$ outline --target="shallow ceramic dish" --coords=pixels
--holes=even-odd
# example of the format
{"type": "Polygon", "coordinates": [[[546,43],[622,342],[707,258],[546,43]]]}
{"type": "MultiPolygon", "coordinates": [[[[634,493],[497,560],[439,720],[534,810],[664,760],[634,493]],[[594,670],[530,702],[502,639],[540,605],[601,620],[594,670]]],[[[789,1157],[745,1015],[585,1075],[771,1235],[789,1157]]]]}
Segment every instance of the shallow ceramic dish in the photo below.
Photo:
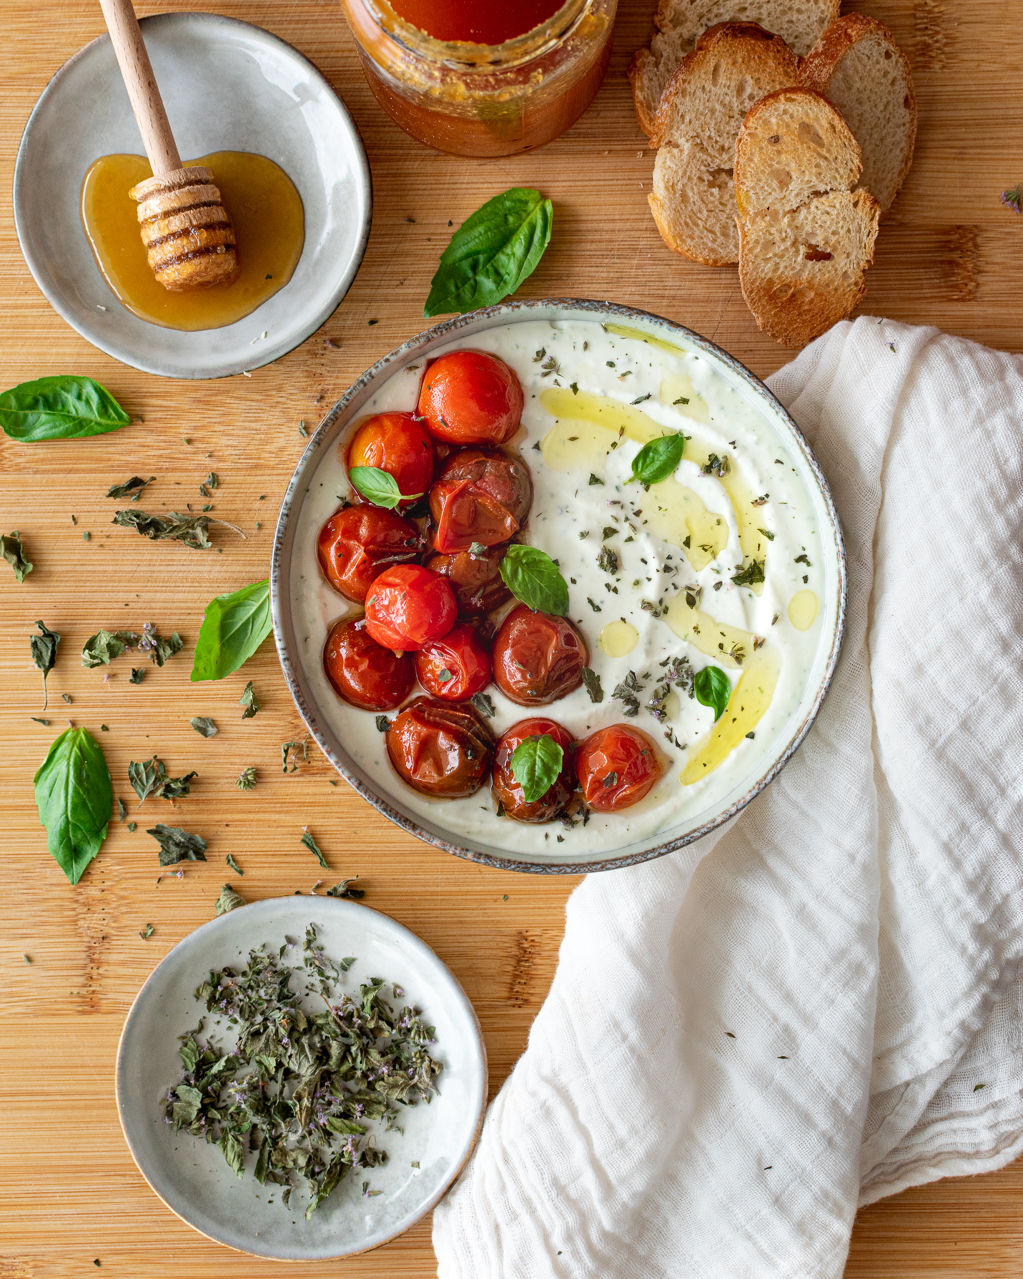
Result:
{"type": "Polygon", "coordinates": [[[156,968],[137,995],[123,1029],[116,1064],[117,1103],[122,1127],[136,1164],[157,1195],[183,1220],[213,1240],[258,1256],[286,1260],[334,1258],[365,1251],[396,1237],[436,1205],[457,1175],[474,1145],[487,1096],[486,1055],[474,1010],[454,977],[423,941],[389,917],[350,901],[301,895],[255,902],[208,922],[180,942],[156,968]],[[290,1209],[280,1204],[280,1187],[260,1186],[251,1174],[237,1178],[217,1147],[166,1125],[160,1097],[181,1077],[177,1038],[196,1025],[203,1010],[192,994],[211,969],[240,963],[258,945],[279,946],[287,935],[301,941],[308,923],[316,923],[318,939],[331,957],[356,956],[343,988],[350,992],[371,975],[402,985],[406,1002],[420,1007],[437,1034],[433,1052],[444,1064],[432,1102],[402,1110],[403,1133],[389,1132],[384,1140],[389,1160],[368,1172],[376,1195],[366,1198],[356,1177],[348,1177],[306,1222],[298,1193],[290,1209]]]}
{"type": "MultiPolygon", "coordinates": [[[[271,571],[271,598],[278,651],[296,704],[318,745],[357,791],[403,828],[446,850],[486,864],[527,871],[576,872],[627,865],[677,849],[713,829],[743,808],[783,767],[807,732],[826,692],[839,651],[845,604],[845,563],[837,517],[821,470],[794,422],[761,382],[715,345],[670,321],[610,303],[554,300],[506,304],[449,321],[407,342],[368,370],[331,409],[307,447],[286,493],[276,532],[271,571]],[[460,800],[437,800],[408,789],[391,769],[372,714],[347,707],[336,697],[322,670],[322,647],[331,624],[354,607],[325,585],[316,563],[316,534],[348,489],[340,457],[348,428],[366,413],[414,407],[425,361],[457,346],[477,346],[508,358],[526,390],[522,432],[513,442],[533,469],[534,499],[524,538],[557,556],[569,584],[570,616],[585,636],[605,696],[596,706],[582,689],[533,712],[499,698],[492,726],[497,734],[531,713],[549,714],[577,737],[625,718],[658,741],[673,729],[666,774],[646,799],[619,814],[593,814],[585,824],[532,826],[499,818],[487,788],[460,800]],[[705,589],[703,621],[746,627],[735,674],[748,677],[744,698],[773,680],[762,715],[734,732],[735,743],[707,773],[687,774],[714,713],[684,698],[665,723],[641,705],[626,712],[617,688],[634,667],[651,690],[671,656],[692,656],[697,669],[708,661],[661,622],[665,600],[683,600],[695,576],[705,589]],[[721,550],[700,568],[695,552],[709,550],[677,529],[664,541],[651,524],[659,498],[627,483],[630,438],[617,454],[627,420],[634,430],[684,429],[690,439],[679,473],[687,476],[667,500],[712,515],[708,502],[724,502],[715,528],[721,550]],[[565,466],[564,448],[587,449],[586,405],[613,409],[616,436],[598,425],[600,479],[589,464],[565,466]],[[597,630],[626,613],[639,629],[635,656],[609,652],[597,630]],[[613,536],[623,571],[600,565],[601,524],[633,518],[634,537],[613,536]],[[750,563],[751,538],[769,569],[763,590],[742,591],[728,576],[750,563]],[[727,480],[687,456],[709,446],[726,456],[727,480]],[[791,611],[798,595],[810,595],[817,614],[804,626],[791,611]],[[729,618],[729,608],[756,623],[729,618]]],[[[738,723],[738,700],[721,723],[738,723]]]]}
{"type": "Polygon", "coordinates": [[[347,292],[362,259],[370,225],[371,197],[369,169],[359,136],[345,106],[313,65],[286,42],[249,23],[211,14],[179,13],[142,18],[142,31],[182,158],[197,157],[222,149],[263,153],[282,167],[297,187],[305,209],[305,244],[290,283],[245,318],[222,328],[188,333],[148,323],[122,307],[104,281],[81,226],[79,203],[83,176],[98,156],[144,152],[108,36],[100,37],[76,53],[49,82],[27,122],[14,168],[13,201],[17,232],[25,259],[41,290],[57,312],[99,349],[143,371],[181,378],[213,378],[251,370],[275,360],[297,346],[328,318],[347,292]]]}

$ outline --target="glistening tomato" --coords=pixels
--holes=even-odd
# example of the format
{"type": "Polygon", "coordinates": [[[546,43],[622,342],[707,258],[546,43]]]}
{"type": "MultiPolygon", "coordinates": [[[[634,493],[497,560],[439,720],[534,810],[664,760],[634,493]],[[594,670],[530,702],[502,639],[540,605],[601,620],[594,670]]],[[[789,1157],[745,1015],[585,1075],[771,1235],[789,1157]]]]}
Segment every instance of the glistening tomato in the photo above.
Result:
{"type": "Polygon", "coordinates": [[[460,616],[478,618],[494,610],[511,598],[511,594],[500,575],[499,568],[505,552],[504,546],[498,545],[494,547],[464,551],[452,554],[435,554],[426,561],[426,567],[448,579],[454,590],[460,616]]]}
{"type": "Polygon", "coordinates": [[[492,779],[492,793],[508,818],[528,823],[543,823],[551,820],[563,811],[576,788],[574,761],[575,738],[562,725],[548,718],[534,717],[516,723],[499,740],[495,750],[492,779]],[[511,768],[511,758],[517,748],[526,738],[548,735],[562,748],[564,755],[562,769],[547,791],[537,800],[527,803],[521,786],[515,778],[511,768]]]}
{"type": "Polygon", "coordinates": [[[487,353],[470,350],[457,350],[441,356],[428,366],[420,392],[417,413],[425,419],[432,436],[451,444],[501,445],[510,439],[519,426],[524,402],[523,391],[516,375],[503,360],[487,353]]]}
{"type": "Polygon", "coordinates": [[[398,713],[392,721],[384,739],[389,758],[398,775],[411,787],[426,794],[449,797],[460,797],[472,794],[479,789],[488,774],[493,756],[493,739],[479,715],[468,705],[446,703],[420,696],[398,713]]]}
{"type": "Polygon", "coordinates": [[[428,491],[433,479],[435,464],[433,442],[424,422],[410,413],[388,412],[369,417],[360,424],[351,439],[347,452],[347,467],[374,467],[386,471],[395,479],[399,491],[407,500],[400,502],[397,509],[406,510],[428,491]]]}
{"type": "Polygon", "coordinates": [[[408,563],[418,558],[424,547],[417,526],[393,511],[371,506],[348,506],[337,512],[326,521],[319,534],[317,548],[319,562],[325,577],[333,588],[352,601],[362,603],[372,582],[383,570],[392,565],[408,563]]]}
{"type": "Polygon", "coordinates": [[[509,540],[525,523],[532,501],[532,478],[528,467],[519,457],[492,450],[464,449],[455,453],[447,460],[430,492],[429,504],[431,516],[436,526],[433,535],[433,545],[438,552],[449,554],[469,550],[474,544],[489,547],[509,540]]]}
{"type": "Polygon", "coordinates": [[[665,772],[664,761],[654,741],[645,733],[629,725],[619,723],[594,731],[579,744],[576,756],[576,770],[585,803],[595,811],[610,812],[626,808],[640,801],[665,772]]]}
{"type": "Polygon", "coordinates": [[[453,627],[457,616],[457,608],[453,590],[446,579],[418,565],[400,565],[386,570],[375,578],[366,596],[365,611],[366,627],[371,637],[384,647],[396,651],[416,651],[429,641],[441,638],[453,627]]]}
{"type": "Polygon", "coordinates": [[[398,654],[376,643],[367,632],[364,619],[340,619],[331,629],[324,648],[323,659],[325,672],[335,690],[346,702],[369,711],[384,711],[394,709],[404,701],[412,689],[415,679],[413,659],[408,653],[398,654]]]}
{"type": "Polygon", "coordinates": [[[455,625],[443,638],[429,642],[415,654],[415,668],[420,684],[432,695],[446,701],[465,701],[484,689],[491,680],[491,664],[489,652],[474,627],[464,622],[455,625]]]}
{"type": "Polygon", "coordinates": [[[532,611],[525,605],[519,605],[508,614],[497,632],[491,652],[495,683],[510,700],[525,705],[550,703],[579,687],[588,658],[586,643],[574,624],[566,618],[532,611]]]}

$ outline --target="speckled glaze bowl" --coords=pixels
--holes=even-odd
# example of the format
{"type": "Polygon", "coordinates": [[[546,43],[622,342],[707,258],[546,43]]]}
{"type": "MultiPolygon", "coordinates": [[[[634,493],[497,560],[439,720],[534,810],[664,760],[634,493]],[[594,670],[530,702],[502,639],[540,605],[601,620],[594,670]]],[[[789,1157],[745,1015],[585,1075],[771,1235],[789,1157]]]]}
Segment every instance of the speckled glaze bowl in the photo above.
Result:
{"type": "Polygon", "coordinates": [[[527,872],[576,873],[627,866],[669,853],[691,843],[733,817],[775,778],[804,739],[825,697],[838,659],[845,618],[847,578],[843,540],[832,497],[818,462],[795,422],[762,382],[733,357],[699,335],[667,319],[618,304],[588,300],[552,299],[506,303],[451,319],[407,341],[368,369],[331,408],[310,440],[286,491],[276,528],[271,567],[271,599],[275,636],[284,673],[298,710],[319,747],[354,789],[393,822],[436,847],[486,865],[527,872]],[[535,321],[588,321],[628,327],[658,341],[686,348],[709,361],[744,403],[753,407],[797,468],[801,483],[810,496],[824,557],[819,640],[802,697],[749,775],[742,776],[710,811],[696,811],[691,819],[615,848],[559,853],[554,842],[540,854],[523,850],[515,822],[507,821],[507,838],[499,844],[468,837],[445,823],[445,803],[432,804],[426,817],[403,799],[400,781],[386,789],[361,766],[329,721],[323,686],[297,636],[294,605],[303,567],[297,562],[296,528],[315,473],[384,382],[408,365],[420,364],[452,342],[465,342],[496,327],[535,321]]]}

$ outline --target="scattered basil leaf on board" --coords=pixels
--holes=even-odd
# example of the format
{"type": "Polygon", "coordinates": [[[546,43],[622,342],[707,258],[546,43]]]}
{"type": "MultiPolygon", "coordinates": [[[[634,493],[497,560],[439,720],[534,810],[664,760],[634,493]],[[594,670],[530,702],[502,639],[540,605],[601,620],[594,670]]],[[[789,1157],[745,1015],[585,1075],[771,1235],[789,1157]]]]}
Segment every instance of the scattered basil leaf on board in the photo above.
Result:
{"type": "Polygon", "coordinates": [[[32,572],[34,565],[26,556],[18,531],[14,530],[11,534],[0,535],[0,552],[3,558],[11,567],[14,572],[18,582],[22,583],[27,575],[32,572]]]}
{"type": "Polygon", "coordinates": [[[217,901],[215,905],[215,912],[217,916],[225,914],[232,910],[245,905],[246,901],[238,891],[228,884],[223,884],[217,901]]]}
{"type": "Polygon", "coordinates": [[[564,756],[563,749],[548,733],[525,738],[515,749],[510,760],[512,775],[522,788],[525,802],[532,803],[541,798],[555,782],[562,768],[564,756]]]}
{"type": "Polygon", "coordinates": [[[183,860],[198,861],[206,861],[205,851],[208,843],[202,837],[178,828],[159,823],[153,828],[147,829],[147,833],[154,837],[160,846],[159,857],[159,865],[164,866],[174,865],[183,860]]]}
{"type": "Polygon", "coordinates": [[[0,427],[9,437],[24,442],[87,437],[116,430],[130,422],[129,415],[105,388],[91,378],[71,375],[58,375],[23,383],[0,394],[0,427]]]}
{"type": "Polygon", "coordinates": [[[216,597],[207,606],[195,648],[191,681],[217,680],[237,670],[260,646],[272,629],[268,579],[244,587],[232,593],[216,597]]]}
{"type": "Polygon", "coordinates": [[[394,477],[387,471],[379,467],[357,466],[349,469],[348,476],[352,485],[361,496],[374,505],[388,509],[394,509],[401,501],[410,501],[422,497],[423,493],[409,494],[402,494],[394,477]]]}
{"type": "Polygon", "coordinates": [[[424,311],[425,318],[452,311],[462,313],[495,304],[516,290],[536,268],[550,240],[553,221],[553,205],[538,190],[523,188],[512,188],[486,202],[459,227],[441,256],[439,267],[433,278],[424,311]]]}
{"type": "Polygon", "coordinates": [[[72,884],[76,884],[84,871],[97,854],[106,835],[114,798],[110,775],[101,747],[85,728],[70,728],[54,741],[44,761],[34,776],[35,796],[41,822],[46,829],[49,851],[72,884]]]}
{"type": "Polygon", "coordinates": [[[715,722],[724,713],[733,687],[724,671],[710,664],[696,674],[693,681],[693,693],[698,702],[713,709],[715,713],[715,722]]]}
{"type": "Polygon", "coordinates": [[[213,545],[208,536],[210,518],[205,515],[191,515],[173,511],[163,515],[152,514],[142,510],[123,509],[115,511],[112,523],[119,526],[133,528],[142,535],[152,540],[176,539],[192,549],[210,549],[213,545]]]}
{"type": "Polygon", "coordinates": [[[58,647],[61,639],[60,633],[49,630],[41,620],[37,620],[35,624],[41,634],[30,636],[30,650],[33,661],[42,674],[44,693],[44,701],[43,712],[48,708],[47,677],[49,672],[54,666],[58,647]]]}
{"type": "Polygon", "coordinates": [[[632,462],[632,479],[648,485],[659,482],[669,477],[677,467],[684,453],[686,438],[680,431],[674,434],[664,435],[650,441],[641,448],[632,462]]]}
{"type": "Polygon", "coordinates": [[[566,615],[569,605],[568,586],[552,558],[545,552],[536,547],[514,544],[509,546],[499,566],[500,577],[514,596],[533,610],[559,615],[566,615]]]}

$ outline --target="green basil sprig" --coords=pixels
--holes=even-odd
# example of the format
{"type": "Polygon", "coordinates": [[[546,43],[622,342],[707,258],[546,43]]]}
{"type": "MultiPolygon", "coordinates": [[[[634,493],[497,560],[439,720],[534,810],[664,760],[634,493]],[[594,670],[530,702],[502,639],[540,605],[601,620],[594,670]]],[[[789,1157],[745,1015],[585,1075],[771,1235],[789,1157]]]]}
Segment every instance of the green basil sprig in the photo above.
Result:
{"type": "Polygon", "coordinates": [[[72,375],[57,375],[22,383],[0,394],[0,427],[11,438],[24,442],[87,437],[119,429],[130,421],[129,415],[106,389],[91,378],[72,375]]]}
{"type": "Polygon", "coordinates": [[[533,610],[558,615],[566,615],[569,605],[568,585],[553,560],[546,552],[534,547],[514,544],[507,548],[499,567],[500,576],[514,596],[533,610]]]}
{"type": "Polygon", "coordinates": [[[708,665],[696,674],[694,678],[693,689],[696,700],[702,704],[713,709],[715,713],[715,723],[724,713],[732,691],[732,685],[724,671],[713,665],[708,665]]]}
{"type": "Polygon", "coordinates": [[[215,598],[207,605],[195,648],[191,676],[193,682],[220,679],[236,670],[255,653],[272,629],[268,579],[215,598]]]}
{"type": "Polygon", "coordinates": [[[49,851],[72,884],[76,884],[86,868],[98,853],[106,835],[113,802],[113,790],[109,772],[101,747],[85,728],[73,728],[67,730],[54,741],[44,761],[34,776],[35,796],[41,824],[46,828],[49,851]]]}
{"type": "Polygon", "coordinates": [[[462,313],[495,304],[515,291],[536,268],[550,240],[553,221],[553,204],[535,189],[512,188],[486,202],[461,225],[442,254],[439,267],[433,278],[424,311],[425,318],[452,311],[462,313]]]}
{"type": "Polygon", "coordinates": [[[686,438],[682,432],[664,435],[650,441],[641,448],[632,462],[632,479],[648,485],[662,481],[672,474],[678,465],[684,453],[686,438]]]}
{"type": "Polygon", "coordinates": [[[512,775],[522,788],[525,802],[532,803],[541,798],[555,782],[562,769],[564,757],[563,748],[548,733],[525,738],[515,749],[510,760],[512,775]]]}
{"type": "Polygon", "coordinates": [[[388,509],[394,509],[401,501],[411,501],[422,497],[423,493],[409,494],[402,494],[394,477],[386,470],[376,467],[357,466],[350,468],[348,473],[351,484],[361,496],[374,505],[388,509]]]}

